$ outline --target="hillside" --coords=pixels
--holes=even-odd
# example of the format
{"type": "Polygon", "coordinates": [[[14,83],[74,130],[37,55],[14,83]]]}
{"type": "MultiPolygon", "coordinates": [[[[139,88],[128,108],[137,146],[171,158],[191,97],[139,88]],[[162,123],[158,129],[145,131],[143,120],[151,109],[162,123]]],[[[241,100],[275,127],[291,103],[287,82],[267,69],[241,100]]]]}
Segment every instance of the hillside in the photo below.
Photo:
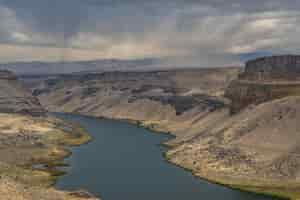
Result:
{"type": "MultiPolygon", "coordinates": [[[[221,98],[227,85],[236,77],[240,70],[239,68],[231,68],[227,69],[214,69],[192,70],[168,71],[144,72],[108,72],[97,74],[68,75],[47,79],[38,83],[30,77],[24,80],[26,84],[31,86],[34,94],[38,96],[43,105],[50,111],[69,112],[99,117],[104,117],[116,119],[124,119],[143,122],[162,131],[171,132],[176,135],[181,135],[182,139],[192,137],[202,126],[198,121],[205,117],[210,118],[210,113],[217,111],[214,115],[218,117],[222,118],[224,114],[223,111],[219,112],[220,108],[226,107],[226,102],[221,98]],[[191,129],[190,126],[196,127],[191,129]]],[[[172,142],[176,143],[181,141],[180,137],[172,142]]]]}
{"type": "Polygon", "coordinates": [[[0,71],[0,113],[21,113],[34,115],[35,114],[37,115],[45,113],[45,111],[41,105],[40,106],[39,100],[23,87],[21,83],[19,83],[16,76],[10,72],[6,71],[0,71]]]}
{"type": "Polygon", "coordinates": [[[0,63],[0,69],[7,69],[13,72],[18,75],[29,75],[36,74],[34,75],[44,74],[53,75],[58,73],[62,74],[79,73],[88,72],[90,73],[102,71],[117,71],[115,70],[121,71],[136,70],[155,69],[163,60],[156,58],[145,58],[143,59],[124,60],[116,59],[107,59],[87,61],[51,62],[24,62],[8,63],[6,64],[0,63]]]}
{"type": "Polygon", "coordinates": [[[195,174],[210,180],[240,188],[260,192],[267,192],[273,194],[299,198],[299,178],[300,166],[299,147],[300,143],[299,126],[299,109],[300,97],[287,97],[282,99],[271,101],[245,110],[233,116],[229,116],[224,120],[200,132],[197,137],[169,151],[167,157],[173,162],[179,165],[192,170],[195,174]]]}
{"type": "Polygon", "coordinates": [[[0,189],[1,199],[10,200],[38,200],[42,199],[47,200],[66,200],[97,199],[95,198],[88,198],[88,193],[84,196],[85,192],[67,192],[55,190],[54,188],[50,187],[61,172],[55,169],[55,162],[62,162],[62,159],[70,153],[65,147],[83,143],[89,140],[89,136],[78,127],[49,116],[40,104],[37,98],[31,95],[30,91],[23,88],[15,75],[7,71],[0,71],[0,177],[0,189]],[[36,169],[35,165],[44,166],[36,169]],[[46,166],[53,166],[48,168],[46,166]]]}

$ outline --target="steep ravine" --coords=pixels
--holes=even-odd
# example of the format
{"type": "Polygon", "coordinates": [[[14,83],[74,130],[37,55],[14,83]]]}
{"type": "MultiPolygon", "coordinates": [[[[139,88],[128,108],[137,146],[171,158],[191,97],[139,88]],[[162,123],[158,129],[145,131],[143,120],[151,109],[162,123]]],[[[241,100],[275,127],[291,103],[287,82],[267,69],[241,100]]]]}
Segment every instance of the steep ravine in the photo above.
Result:
{"type": "Polygon", "coordinates": [[[33,80],[30,78],[24,79],[46,108],[51,111],[77,113],[90,116],[129,120],[158,131],[167,132],[177,136],[167,144],[173,147],[165,155],[170,161],[192,171],[196,175],[209,180],[237,188],[287,197],[295,199],[300,197],[300,161],[299,157],[300,141],[299,128],[300,97],[290,95],[267,99],[261,102],[251,102],[232,115],[233,104],[222,97],[232,80],[236,79],[240,69],[231,68],[209,70],[203,69],[190,71],[152,72],[109,72],[100,74],[59,76],[54,79],[46,79],[38,84],[28,84],[33,80]]]}

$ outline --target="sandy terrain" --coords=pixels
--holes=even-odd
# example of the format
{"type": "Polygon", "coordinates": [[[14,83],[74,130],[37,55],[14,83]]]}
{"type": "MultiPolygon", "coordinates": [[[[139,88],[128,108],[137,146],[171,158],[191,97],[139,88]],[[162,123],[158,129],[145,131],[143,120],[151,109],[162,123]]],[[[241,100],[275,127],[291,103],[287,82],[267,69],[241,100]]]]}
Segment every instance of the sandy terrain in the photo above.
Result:
{"type": "Polygon", "coordinates": [[[69,124],[48,115],[40,104],[37,98],[31,95],[31,92],[25,89],[12,73],[5,71],[0,71],[0,199],[7,200],[75,200],[98,199],[83,191],[71,192],[58,191],[51,186],[62,172],[56,169],[55,166],[62,163],[64,158],[71,153],[65,148],[70,146],[82,144],[90,140],[90,136],[75,124],[69,124]]]}
{"type": "Polygon", "coordinates": [[[60,172],[52,168],[35,169],[33,164],[55,165],[56,162],[61,162],[64,157],[69,155],[69,151],[65,149],[65,145],[77,145],[88,141],[89,137],[79,128],[75,128],[59,120],[49,117],[34,117],[17,114],[0,114],[0,177],[0,193],[2,199],[39,200],[43,199],[48,200],[69,200],[90,199],[86,197],[79,198],[80,192],[76,197],[76,193],[64,192],[55,190],[51,186],[54,182],[60,172]]]}

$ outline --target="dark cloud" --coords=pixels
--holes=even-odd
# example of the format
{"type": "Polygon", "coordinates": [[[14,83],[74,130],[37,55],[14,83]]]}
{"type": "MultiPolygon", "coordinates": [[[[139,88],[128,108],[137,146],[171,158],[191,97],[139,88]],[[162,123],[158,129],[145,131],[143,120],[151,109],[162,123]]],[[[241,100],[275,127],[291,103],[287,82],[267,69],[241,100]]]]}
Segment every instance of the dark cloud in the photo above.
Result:
{"type": "Polygon", "coordinates": [[[74,34],[79,31],[80,23],[86,19],[87,15],[82,3],[78,0],[70,0],[72,1],[64,0],[28,0],[24,1],[16,0],[4,0],[3,5],[14,10],[18,19],[27,24],[33,28],[37,31],[42,32],[46,34],[51,33],[61,34],[62,32],[65,37],[70,37],[74,34]]]}
{"type": "MultiPolygon", "coordinates": [[[[196,6],[204,6],[217,9],[219,15],[235,12],[244,12],[249,11],[253,12],[266,11],[273,11],[277,9],[298,9],[300,5],[299,1],[295,0],[253,0],[249,1],[233,0],[224,1],[222,0],[172,0],[150,1],[136,0],[28,0],[24,1],[18,0],[2,0],[1,4],[6,7],[13,9],[16,13],[17,17],[38,31],[45,33],[63,33],[66,38],[71,37],[79,31],[83,27],[88,28],[87,31],[97,24],[103,25],[104,32],[141,32],[154,22],[159,22],[159,18],[162,17],[175,10],[196,6]],[[89,28],[85,23],[90,25],[89,28]]],[[[189,20],[193,20],[193,16],[190,16],[189,20]]]]}
{"type": "Polygon", "coordinates": [[[133,57],[145,55],[166,56],[172,57],[181,56],[186,57],[182,60],[207,60],[216,57],[221,58],[219,62],[231,60],[235,62],[235,54],[245,54],[259,52],[270,52],[277,53],[289,51],[298,51],[297,47],[299,43],[300,0],[253,0],[249,1],[239,0],[156,0],[152,1],[140,0],[0,0],[0,44],[51,48],[55,47],[60,48],[71,47],[77,49],[86,49],[90,51],[101,52],[104,57],[113,56],[133,57]]]}

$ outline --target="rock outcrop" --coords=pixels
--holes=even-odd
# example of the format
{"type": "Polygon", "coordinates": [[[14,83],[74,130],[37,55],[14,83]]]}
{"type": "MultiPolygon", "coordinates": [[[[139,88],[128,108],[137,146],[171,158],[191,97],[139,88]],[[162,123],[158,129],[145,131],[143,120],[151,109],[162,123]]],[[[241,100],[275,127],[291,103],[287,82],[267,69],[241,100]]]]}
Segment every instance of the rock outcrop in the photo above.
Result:
{"type": "Polygon", "coordinates": [[[254,60],[248,61],[246,64],[244,73],[240,75],[240,79],[259,81],[264,81],[271,80],[269,81],[280,80],[300,80],[300,56],[298,55],[284,55],[282,56],[275,56],[259,58],[254,60]]]}
{"type": "Polygon", "coordinates": [[[257,104],[261,103],[275,99],[282,98],[288,96],[296,96],[300,95],[300,56],[286,55],[288,56],[276,56],[261,58],[247,62],[244,72],[239,75],[238,79],[233,81],[227,89],[225,96],[232,100],[232,112],[235,113],[252,104],[257,104]]]}

